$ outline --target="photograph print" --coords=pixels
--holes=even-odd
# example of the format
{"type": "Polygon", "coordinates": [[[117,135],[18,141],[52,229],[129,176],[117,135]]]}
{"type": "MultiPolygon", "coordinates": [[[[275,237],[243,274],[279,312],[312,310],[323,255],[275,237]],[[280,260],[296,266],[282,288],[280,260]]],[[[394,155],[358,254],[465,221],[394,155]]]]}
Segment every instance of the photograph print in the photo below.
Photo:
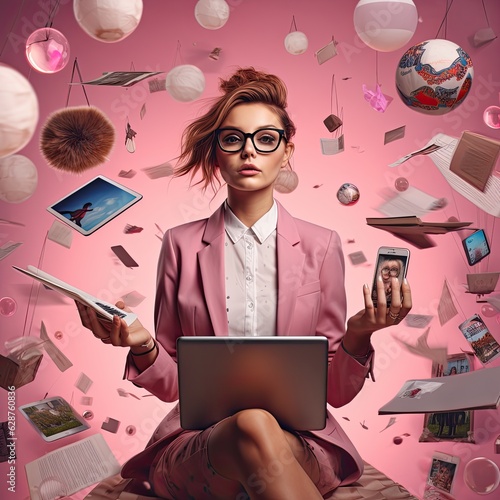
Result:
{"type": "Polygon", "coordinates": [[[46,209],[57,217],[62,220],[81,233],[87,235],[98,229],[142,198],[140,194],[102,176],[99,176],[46,209]]]}
{"type": "MultiPolygon", "coordinates": [[[[465,411],[460,410],[458,411],[430,413],[424,415],[424,428],[419,440],[421,442],[433,442],[447,440],[474,443],[473,428],[473,424],[474,412],[469,410],[465,411]]],[[[465,353],[448,355],[446,367],[441,364],[434,363],[431,377],[455,376],[473,371],[473,355],[465,353]]]]}

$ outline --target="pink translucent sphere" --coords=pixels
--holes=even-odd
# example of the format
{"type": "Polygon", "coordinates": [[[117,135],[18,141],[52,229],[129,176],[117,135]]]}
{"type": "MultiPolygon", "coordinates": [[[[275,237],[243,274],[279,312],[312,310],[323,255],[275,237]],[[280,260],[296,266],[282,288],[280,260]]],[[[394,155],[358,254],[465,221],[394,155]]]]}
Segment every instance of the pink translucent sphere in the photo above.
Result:
{"type": "Polygon", "coordinates": [[[16,312],[17,308],[17,304],[15,300],[9,297],[4,297],[0,299],[0,314],[7,317],[11,316],[16,312]]]}
{"type": "Polygon", "coordinates": [[[486,125],[491,128],[496,129],[500,129],[500,107],[496,106],[490,106],[485,109],[483,115],[483,119],[486,125]]]}
{"type": "Polygon", "coordinates": [[[486,317],[491,317],[496,316],[496,315],[498,311],[492,305],[488,304],[484,304],[481,308],[481,314],[486,317]]]}
{"type": "Polygon", "coordinates": [[[466,465],[463,472],[465,484],[473,491],[479,494],[488,494],[496,490],[500,483],[500,471],[497,465],[490,459],[483,457],[478,457],[469,461],[466,465]]]}
{"type": "Polygon", "coordinates": [[[36,70],[42,73],[55,73],[63,69],[67,64],[69,60],[70,52],[69,44],[66,38],[62,33],[55,29],[46,27],[47,28],[41,28],[33,32],[28,38],[26,44],[26,54],[29,64],[36,70]]]}
{"type": "Polygon", "coordinates": [[[395,183],[395,187],[397,191],[403,192],[407,190],[409,186],[409,182],[406,178],[402,177],[400,177],[396,179],[395,183]]]}

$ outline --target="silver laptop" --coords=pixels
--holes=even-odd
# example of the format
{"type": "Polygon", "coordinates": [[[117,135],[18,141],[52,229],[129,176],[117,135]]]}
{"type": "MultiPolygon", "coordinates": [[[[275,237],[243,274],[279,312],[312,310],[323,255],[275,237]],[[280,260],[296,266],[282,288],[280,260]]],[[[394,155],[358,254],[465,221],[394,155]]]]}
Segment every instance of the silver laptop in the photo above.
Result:
{"type": "Polygon", "coordinates": [[[499,272],[486,272],[488,273],[483,273],[467,274],[468,290],[470,293],[483,294],[488,294],[494,291],[498,281],[500,274],[499,272]]]}
{"type": "Polygon", "coordinates": [[[258,408],[267,410],[275,417],[283,428],[298,430],[322,430],[326,424],[326,404],[328,353],[328,340],[320,336],[286,337],[273,336],[269,337],[179,337],[177,341],[177,351],[180,417],[181,425],[184,429],[203,429],[243,409],[258,408]]]}

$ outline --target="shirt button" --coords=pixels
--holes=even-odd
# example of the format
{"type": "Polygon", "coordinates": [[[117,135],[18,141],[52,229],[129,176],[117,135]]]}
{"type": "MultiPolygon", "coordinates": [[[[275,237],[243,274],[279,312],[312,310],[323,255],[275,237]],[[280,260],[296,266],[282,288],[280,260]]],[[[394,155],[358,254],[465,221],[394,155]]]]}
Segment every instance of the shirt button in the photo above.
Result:
{"type": "Polygon", "coordinates": [[[253,302],[249,302],[248,305],[249,308],[252,309],[253,309],[254,305],[253,302]]]}
{"type": "Polygon", "coordinates": [[[246,278],[246,280],[250,282],[251,280],[252,282],[252,277],[251,275],[247,275],[246,278]]]}

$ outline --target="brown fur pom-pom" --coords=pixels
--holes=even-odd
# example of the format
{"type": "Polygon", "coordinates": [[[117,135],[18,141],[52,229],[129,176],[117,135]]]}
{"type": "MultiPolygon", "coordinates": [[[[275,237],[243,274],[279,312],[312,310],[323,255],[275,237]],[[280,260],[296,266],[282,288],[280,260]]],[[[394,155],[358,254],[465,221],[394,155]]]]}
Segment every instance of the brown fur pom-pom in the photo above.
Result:
{"type": "Polygon", "coordinates": [[[41,151],[48,163],[54,168],[73,173],[80,173],[105,161],[113,146],[115,139],[115,131],[113,125],[103,112],[94,107],[83,106],[66,108],[57,111],[48,118],[42,129],[40,140],[41,151]]]}

